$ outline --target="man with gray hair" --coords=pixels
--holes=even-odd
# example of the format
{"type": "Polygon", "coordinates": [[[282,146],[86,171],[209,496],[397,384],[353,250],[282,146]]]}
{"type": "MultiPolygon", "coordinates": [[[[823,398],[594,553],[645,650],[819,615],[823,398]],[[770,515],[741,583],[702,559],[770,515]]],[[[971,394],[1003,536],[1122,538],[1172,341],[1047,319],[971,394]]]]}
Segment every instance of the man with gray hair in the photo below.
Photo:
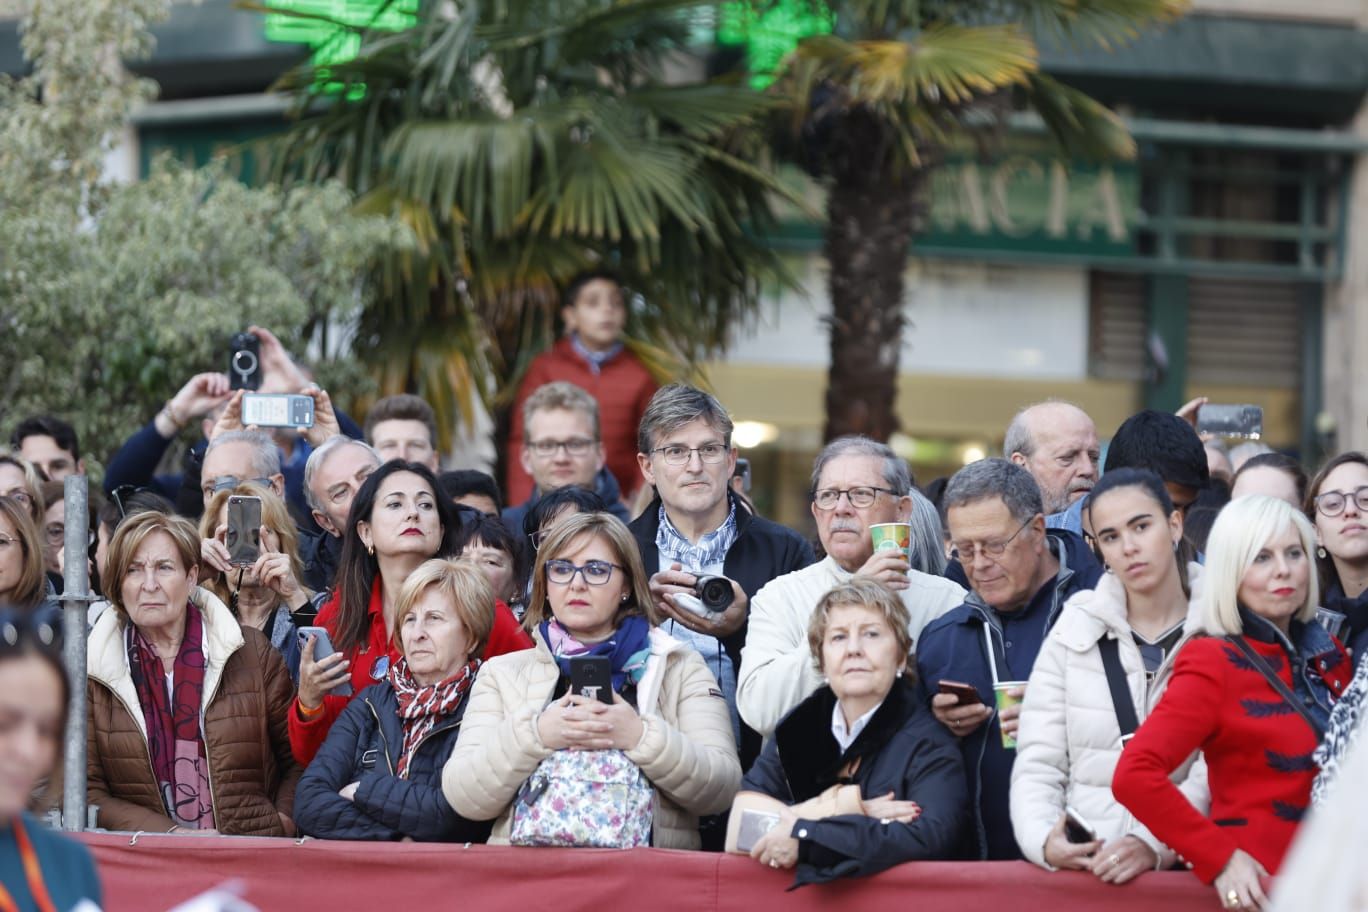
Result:
{"type": "Polygon", "coordinates": [[[1027,470],[1035,480],[1040,490],[1048,527],[1081,531],[1077,508],[1099,478],[1100,446],[1094,422],[1083,410],[1068,402],[1052,400],[1029,406],[1018,412],[1007,429],[1003,450],[1004,457],[1027,470]]]}
{"type": "Polygon", "coordinates": [[[284,477],[282,473],[280,451],[272,437],[263,432],[254,430],[227,430],[219,433],[210,440],[203,457],[200,481],[203,503],[206,508],[217,492],[234,488],[243,482],[256,482],[271,488],[278,496],[285,498],[284,477]]]}
{"type": "Polygon", "coordinates": [[[914,645],[929,622],[963,602],[965,590],[951,581],[913,570],[900,549],[874,551],[870,528],[878,523],[909,522],[912,480],[906,464],[888,446],[865,437],[850,436],[831,441],[817,457],[812,478],[812,511],[826,558],[816,564],[773,580],[752,598],[750,624],[742,657],[737,702],[743,720],[762,734],[772,733],[780,720],[823,683],[807,642],[809,620],[820,598],[833,587],[857,574],[878,580],[901,595],[912,619],[908,629],[914,645]]]}
{"type": "Polygon", "coordinates": [[[742,731],[736,708],[736,672],[746,638],[750,598],[772,579],[813,564],[812,548],[794,531],[753,514],[731,490],[730,482],[737,456],[731,438],[733,422],[716,398],[690,385],[676,384],[662,388],[652,396],[639,425],[637,460],[646,483],[654,486],[656,498],[630,526],[638,543],[656,607],[664,619],[662,629],[696,648],[716,675],[733,717],[744,769],[759,753],[760,737],[749,728],[742,731]],[[725,576],[732,584],[732,602],[722,611],[706,610],[695,589],[703,576],[725,576]]]}
{"type": "Polygon", "coordinates": [[[942,501],[953,549],[972,589],[964,603],[928,624],[917,648],[918,681],[936,716],[960,741],[976,815],[980,857],[996,860],[1021,858],[1009,814],[1009,792],[1020,701],[1040,647],[1069,595],[1095,587],[1102,570],[1078,534],[1046,527],[1040,491],[1032,475],[1007,459],[984,459],[964,467],[948,482],[942,501]]]}
{"type": "Polygon", "coordinates": [[[329,439],[311,453],[305,467],[304,482],[305,493],[313,518],[322,531],[315,533],[301,531],[300,556],[304,566],[304,584],[316,592],[332,589],[352,501],[362,484],[380,465],[382,460],[377,452],[365,442],[339,435],[329,439]]]}

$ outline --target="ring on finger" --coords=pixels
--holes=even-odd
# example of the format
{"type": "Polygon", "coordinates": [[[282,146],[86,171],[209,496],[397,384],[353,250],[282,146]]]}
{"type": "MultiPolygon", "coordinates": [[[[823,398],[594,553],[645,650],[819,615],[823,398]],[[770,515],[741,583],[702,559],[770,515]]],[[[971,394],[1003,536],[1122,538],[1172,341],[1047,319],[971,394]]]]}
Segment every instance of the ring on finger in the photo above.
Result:
{"type": "Polygon", "coordinates": [[[1226,908],[1239,908],[1242,904],[1238,892],[1234,889],[1229,889],[1225,895],[1224,900],[1226,908]]]}
{"type": "Polygon", "coordinates": [[[1120,856],[1114,853],[1108,857],[1108,864],[1112,866],[1118,865],[1120,861],[1120,856]]]}

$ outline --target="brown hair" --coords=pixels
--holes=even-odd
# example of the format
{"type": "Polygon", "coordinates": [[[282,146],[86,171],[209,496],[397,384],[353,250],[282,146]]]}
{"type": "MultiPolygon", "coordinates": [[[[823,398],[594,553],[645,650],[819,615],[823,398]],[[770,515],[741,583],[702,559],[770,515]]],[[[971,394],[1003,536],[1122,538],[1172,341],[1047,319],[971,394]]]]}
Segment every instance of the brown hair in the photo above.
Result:
{"type": "Polygon", "coordinates": [[[37,607],[46,597],[46,580],[41,536],[38,525],[20,502],[10,497],[0,497],[0,515],[15,529],[17,546],[21,549],[22,566],[19,580],[5,600],[17,608],[30,609],[37,607]]]}
{"type": "Polygon", "coordinates": [[[24,486],[30,500],[29,513],[35,523],[41,523],[45,509],[41,491],[42,477],[34,465],[16,453],[0,450],[0,465],[7,464],[15,466],[23,473],[25,480],[24,486]]]}
{"type": "Polygon", "coordinates": [[[166,533],[172,540],[183,567],[187,573],[197,567],[200,553],[200,538],[193,524],[185,518],[151,511],[145,511],[128,517],[116,530],[109,545],[107,568],[109,581],[105,595],[115,610],[126,617],[128,611],[123,603],[122,582],[137,551],[150,536],[158,532],[166,533]]]}
{"type": "Polygon", "coordinates": [[[436,558],[424,562],[407,577],[401,590],[396,605],[396,617],[393,637],[394,643],[402,651],[401,631],[405,618],[415,611],[418,602],[430,590],[435,589],[451,606],[470,638],[469,656],[482,658],[494,625],[495,595],[483,572],[470,564],[447,558],[436,558]]]}
{"type": "Polygon", "coordinates": [[[555,523],[539,546],[533,571],[531,596],[524,617],[524,627],[530,632],[549,616],[548,589],[545,566],[548,560],[556,559],[573,550],[576,543],[600,536],[608,542],[628,578],[629,588],[628,598],[621,605],[614,619],[615,626],[630,614],[644,616],[653,627],[659,623],[636,542],[630,531],[618,518],[603,512],[575,514],[555,523]]]}
{"type": "Polygon", "coordinates": [[[907,662],[905,674],[910,675],[912,668],[912,639],[909,633],[910,615],[900,596],[877,581],[857,576],[832,588],[819,601],[810,618],[808,630],[808,644],[819,670],[823,670],[823,644],[831,609],[846,606],[856,606],[870,608],[880,613],[891,629],[900,654],[906,657],[907,662]]]}
{"type": "Polygon", "coordinates": [[[411,394],[397,394],[382,398],[375,403],[368,412],[364,429],[365,438],[369,442],[374,440],[374,427],[381,422],[396,420],[416,421],[422,423],[428,432],[430,444],[436,449],[438,435],[434,410],[430,404],[421,397],[411,394]]]}
{"type": "MultiPolygon", "coordinates": [[[[280,552],[288,556],[293,577],[302,587],[303,565],[298,552],[299,535],[297,527],[284,500],[271,489],[256,482],[245,482],[232,489],[217,492],[206,507],[201,519],[198,531],[200,539],[215,539],[220,514],[230,496],[250,496],[261,498],[262,525],[275,532],[279,540],[280,552]]],[[[200,585],[210,590],[226,604],[231,604],[231,594],[225,578],[215,570],[204,566],[201,573],[200,585]]]]}
{"type": "MultiPolygon", "coordinates": [[[[1368,456],[1359,451],[1347,451],[1329,460],[1319,469],[1306,487],[1302,510],[1315,528],[1317,521],[1316,499],[1328,475],[1340,466],[1353,463],[1368,467],[1368,456]]],[[[1325,557],[1317,557],[1316,562],[1319,572],[1320,588],[1322,592],[1339,583],[1338,573],[1335,567],[1333,557],[1327,552],[1325,557]]]]}

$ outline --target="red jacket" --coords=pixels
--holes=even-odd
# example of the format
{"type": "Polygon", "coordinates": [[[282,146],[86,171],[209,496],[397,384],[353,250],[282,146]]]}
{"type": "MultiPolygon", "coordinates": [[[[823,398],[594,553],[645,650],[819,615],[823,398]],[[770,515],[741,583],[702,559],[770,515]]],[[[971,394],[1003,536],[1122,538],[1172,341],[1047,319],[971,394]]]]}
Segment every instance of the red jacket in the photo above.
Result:
{"type": "Polygon", "coordinates": [[[524,438],[523,403],[539,386],[556,381],[567,381],[583,389],[596,399],[599,407],[601,436],[605,448],[607,465],[628,501],[644,482],[636,460],[638,425],[647,405],[659,386],[637,357],[625,349],[605,363],[599,372],[577,353],[569,338],[560,338],[554,346],[534,359],[523,379],[513,406],[508,452],[508,469],[504,494],[506,504],[521,504],[532,495],[533,479],[522,468],[520,458],[524,438]]]}
{"type": "MultiPolygon", "coordinates": [[[[370,621],[367,642],[363,648],[349,652],[346,657],[351,663],[352,697],[378,681],[372,673],[379,656],[386,655],[392,664],[402,656],[396,645],[388,641],[383,614],[383,597],[380,578],[377,573],[368,607],[370,621]]],[[[293,700],[288,716],[288,732],[292,753],[301,766],[307,766],[322,745],[333,723],[352,698],[328,694],[323,697],[323,711],[307,721],[300,717],[298,697],[293,700]]],[[[496,601],[494,623],[483,659],[532,647],[533,642],[503,601],[496,601]]],[[[315,624],[325,628],[335,641],[337,635],[337,615],[340,608],[340,590],[319,611],[315,624]]]]}
{"type": "MultiPolygon", "coordinates": [[[[1201,638],[1184,645],[1176,660],[1172,678],[1160,702],[1123,751],[1113,777],[1113,793],[1156,837],[1180,854],[1204,883],[1212,883],[1238,848],[1244,850],[1275,875],[1307,807],[1317,767],[1311,757],[1319,737],[1235,647],[1223,638],[1201,638]],[[1169,774],[1199,748],[1207,762],[1211,801],[1209,820],[1196,810],[1169,779],[1169,774]]],[[[1334,651],[1310,658],[1309,666],[1336,699],[1352,678],[1352,664],[1336,642],[1334,651]]],[[[1245,637],[1294,693],[1292,672],[1283,646],[1245,637]]]]}

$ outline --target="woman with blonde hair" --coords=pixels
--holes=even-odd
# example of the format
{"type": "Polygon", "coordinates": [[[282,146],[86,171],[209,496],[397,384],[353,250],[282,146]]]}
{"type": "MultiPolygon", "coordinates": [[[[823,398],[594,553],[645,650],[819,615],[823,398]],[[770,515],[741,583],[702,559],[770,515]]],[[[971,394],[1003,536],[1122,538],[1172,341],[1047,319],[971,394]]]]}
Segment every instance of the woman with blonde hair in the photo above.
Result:
{"type": "Polygon", "coordinates": [[[0,497],[8,497],[20,503],[34,523],[41,527],[43,520],[44,506],[41,495],[42,478],[34,466],[17,454],[0,450],[0,497]]]}
{"type": "Polygon", "coordinates": [[[0,604],[28,612],[42,611],[59,612],[54,593],[50,592],[44,568],[44,556],[39,530],[22,502],[9,497],[0,497],[0,604]]]}
{"type": "Polygon", "coordinates": [[[455,747],[470,689],[494,623],[494,594],[481,570],[467,562],[435,558],[424,563],[408,576],[399,595],[395,635],[403,656],[388,669],[386,679],[362,691],[343,711],[300,782],[296,803],[297,820],[304,833],[328,839],[484,842],[490,824],[468,820],[456,813],[441,792],[442,769],[455,747]]]}
{"type": "Polygon", "coordinates": [[[532,592],[524,620],[536,648],[489,659],[474,686],[457,746],[443,773],[443,792],[457,812],[471,819],[496,820],[490,842],[536,845],[627,847],[649,843],[658,847],[699,849],[698,817],[727,809],[742,777],[729,714],[715,678],[696,652],[659,629],[636,542],[623,522],[606,513],[582,513],[561,520],[548,531],[537,552],[532,592]],[[564,806],[557,798],[580,777],[590,775],[623,783],[623,803],[564,806]],[[590,688],[572,693],[577,672],[591,666],[603,673],[590,688]]]}
{"type": "Polygon", "coordinates": [[[1206,636],[1193,639],[1179,653],[1171,681],[1161,701],[1122,753],[1113,781],[1113,794],[1160,840],[1185,858],[1202,881],[1213,884],[1227,909],[1259,909],[1265,907],[1264,879],[1276,873],[1308,805],[1316,767],[1313,757],[1334,702],[1349,683],[1351,667],[1344,649],[1314,619],[1319,591],[1312,564],[1314,530],[1305,516],[1282,500],[1257,495],[1230,502],[1220,513],[1210,535],[1199,618],[1206,636]],[[1169,777],[1198,748],[1207,762],[1211,804],[1209,818],[1192,806],[1169,777]]]}

